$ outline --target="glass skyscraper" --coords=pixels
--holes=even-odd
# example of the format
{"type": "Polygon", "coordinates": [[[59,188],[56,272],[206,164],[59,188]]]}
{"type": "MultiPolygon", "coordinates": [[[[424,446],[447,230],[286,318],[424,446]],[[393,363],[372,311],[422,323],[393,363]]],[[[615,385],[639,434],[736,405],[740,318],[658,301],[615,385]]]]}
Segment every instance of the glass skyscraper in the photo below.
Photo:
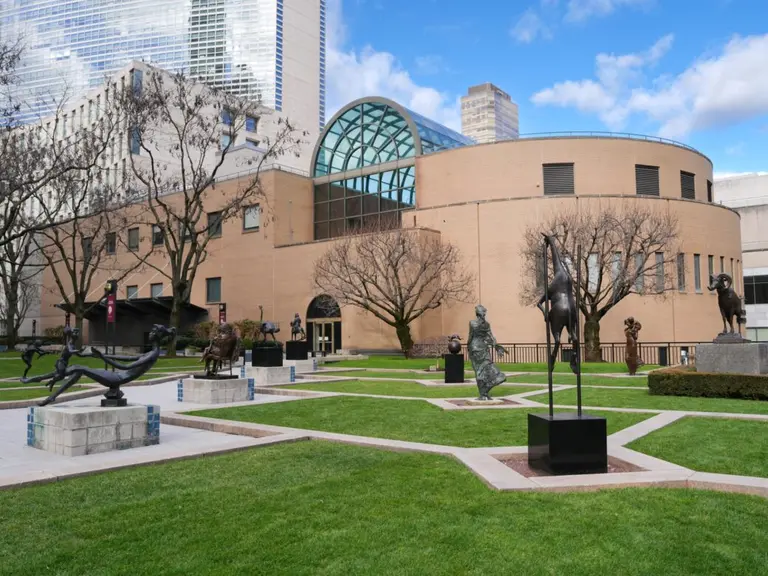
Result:
{"type": "Polygon", "coordinates": [[[263,104],[285,114],[303,128],[315,132],[323,126],[325,109],[325,0],[3,0],[0,10],[0,33],[3,38],[22,37],[26,49],[19,72],[21,97],[26,104],[23,120],[28,121],[51,114],[53,100],[77,96],[86,90],[103,83],[105,78],[134,58],[173,71],[183,71],[192,77],[242,96],[261,99],[263,104]]]}

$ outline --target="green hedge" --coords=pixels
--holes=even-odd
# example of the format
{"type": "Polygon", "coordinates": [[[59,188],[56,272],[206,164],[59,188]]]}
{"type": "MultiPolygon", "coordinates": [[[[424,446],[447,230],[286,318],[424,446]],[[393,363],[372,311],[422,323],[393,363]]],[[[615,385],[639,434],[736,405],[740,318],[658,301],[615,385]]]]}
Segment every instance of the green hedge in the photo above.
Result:
{"type": "Polygon", "coordinates": [[[757,400],[768,400],[768,375],[717,374],[696,372],[692,369],[670,368],[651,372],[648,377],[648,384],[651,395],[665,395],[699,397],[730,398],[757,400]]]}

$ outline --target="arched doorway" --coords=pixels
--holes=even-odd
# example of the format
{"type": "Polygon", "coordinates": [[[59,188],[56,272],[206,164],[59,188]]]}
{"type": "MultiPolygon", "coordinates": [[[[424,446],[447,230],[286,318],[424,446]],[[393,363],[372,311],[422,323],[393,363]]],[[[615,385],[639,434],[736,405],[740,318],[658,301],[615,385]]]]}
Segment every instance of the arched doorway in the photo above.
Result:
{"type": "Polygon", "coordinates": [[[314,298],[308,307],[306,316],[307,320],[307,341],[311,343],[313,352],[324,355],[335,353],[341,346],[342,328],[340,308],[336,300],[327,295],[321,295],[314,298]]]}

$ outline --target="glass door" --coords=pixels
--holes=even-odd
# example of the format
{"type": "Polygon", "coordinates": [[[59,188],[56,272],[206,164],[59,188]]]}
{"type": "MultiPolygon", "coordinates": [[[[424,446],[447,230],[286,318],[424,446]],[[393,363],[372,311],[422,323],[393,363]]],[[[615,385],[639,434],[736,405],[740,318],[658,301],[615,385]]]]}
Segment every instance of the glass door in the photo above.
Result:
{"type": "Polygon", "coordinates": [[[333,322],[314,322],[313,337],[313,349],[324,355],[333,353],[334,347],[334,337],[333,322]]]}

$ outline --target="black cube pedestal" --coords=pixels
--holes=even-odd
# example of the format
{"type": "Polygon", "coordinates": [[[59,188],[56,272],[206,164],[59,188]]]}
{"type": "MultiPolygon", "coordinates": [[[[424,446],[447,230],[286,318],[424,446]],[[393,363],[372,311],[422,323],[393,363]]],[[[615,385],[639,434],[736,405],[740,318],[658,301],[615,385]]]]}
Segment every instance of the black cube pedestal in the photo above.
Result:
{"type": "Polygon", "coordinates": [[[605,418],[584,414],[580,417],[575,413],[559,413],[551,417],[547,414],[532,414],[528,413],[528,464],[532,468],[548,472],[555,475],[601,473],[607,473],[607,423],[605,418]]]}
{"type": "Polygon", "coordinates": [[[310,349],[309,343],[306,341],[288,341],[285,343],[286,357],[287,360],[307,360],[310,349]]]}
{"type": "Polygon", "coordinates": [[[282,347],[277,346],[269,347],[262,347],[254,346],[252,350],[252,366],[257,367],[279,367],[283,366],[283,352],[282,347]]]}
{"type": "Polygon", "coordinates": [[[464,374],[464,359],[462,355],[447,354],[443,356],[445,368],[444,381],[446,383],[465,383],[464,374]]]}

